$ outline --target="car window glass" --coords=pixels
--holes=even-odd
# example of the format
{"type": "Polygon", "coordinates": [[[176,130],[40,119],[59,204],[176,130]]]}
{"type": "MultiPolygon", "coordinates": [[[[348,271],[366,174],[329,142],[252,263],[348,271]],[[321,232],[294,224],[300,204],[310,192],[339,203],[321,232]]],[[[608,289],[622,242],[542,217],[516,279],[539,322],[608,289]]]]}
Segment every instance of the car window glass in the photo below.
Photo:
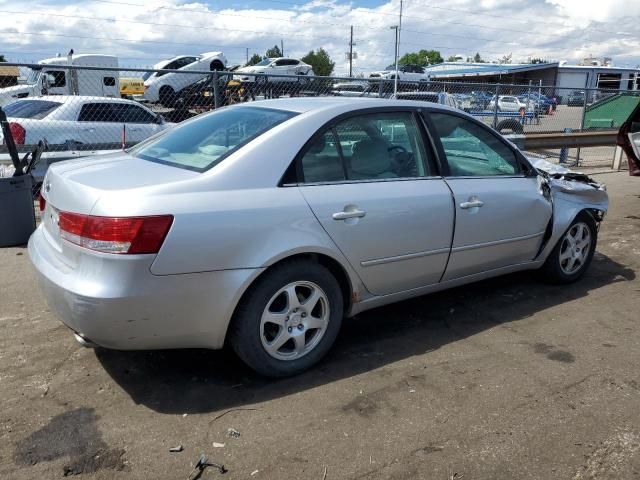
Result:
{"type": "Polygon", "coordinates": [[[169,129],[145,142],[139,144],[129,151],[132,155],[149,161],[202,172],[216,165],[229,155],[257,137],[279,124],[295,116],[295,112],[259,107],[247,107],[243,107],[219,109],[211,113],[200,115],[169,129]]]}
{"type": "Polygon", "coordinates": [[[451,176],[488,176],[511,175],[519,173],[519,169],[515,154],[509,147],[486,128],[466,119],[453,115],[441,113],[431,113],[430,116],[440,139],[445,153],[451,176]]]}
{"type": "Polygon", "coordinates": [[[19,100],[3,107],[3,109],[7,117],[11,118],[32,119],[43,119],[63,104],[62,103],[42,100],[19,100]]]}
{"type": "Polygon", "coordinates": [[[112,105],[108,103],[87,103],[82,106],[81,109],[78,120],[80,121],[95,122],[116,122],[120,120],[116,117],[116,113],[111,109],[112,105]]]}
{"type": "Polygon", "coordinates": [[[103,85],[106,86],[115,86],[116,84],[115,77],[103,77],[103,85]]]}
{"type": "Polygon", "coordinates": [[[302,157],[301,162],[304,183],[328,182],[345,181],[345,173],[336,142],[332,130],[329,130],[322,134],[316,137],[307,148],[306,152],[302,157]]]}
{"type": "Polygon", "coordinates": [[[362,115],[350,118],[339,123],[335,128],[341,148],[348,180],[364,180],[423,176],[431,174],[425,170],[426,152],[419,131],[411,112],[391,112],[362,115]]]}
{"type": "Polygon", "coordinates": [[[285,60],[277,60],[275,63],[276,66],[282,66],[287,65],[287,61],[285,60]]]}
{"type": "Polygon", "coordinates": [[[113,106],[118,113],[117,116],[119,120],[124,123],[153,123],[155,119],[153,114],[138,106],[127,104],[118,104],[113,106]]]}
{"type": "Polygon", "coordinates": [[[50,86],[53,87],[62,87],[66,86],[66,79],[65,72],[63,71],[47,71],[47,74],[51,75],[53,78],[53,82],[51,82],[50,86]]]}

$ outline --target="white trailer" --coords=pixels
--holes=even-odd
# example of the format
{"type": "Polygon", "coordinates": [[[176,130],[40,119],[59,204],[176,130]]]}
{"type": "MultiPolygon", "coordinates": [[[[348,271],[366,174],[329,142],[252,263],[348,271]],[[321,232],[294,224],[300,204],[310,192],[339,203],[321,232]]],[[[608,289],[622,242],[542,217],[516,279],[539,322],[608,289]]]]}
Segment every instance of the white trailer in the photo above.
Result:
{"type": "Polygon", "coordinates": [[[109,55],[87,54],[80,54],[45,59],[38,62],[39,66],[30,69],[26,83],[0,89],[0,106],[13,102],[17,99],[34,96],[49,95],[75,95],[113,97],[119,97],[119,71],[110,69],[118,67],[118,57],[109,55]],[[102,70],[83,70],[60,68],[60,66],[83,66],[100,67],[102,70]]]}

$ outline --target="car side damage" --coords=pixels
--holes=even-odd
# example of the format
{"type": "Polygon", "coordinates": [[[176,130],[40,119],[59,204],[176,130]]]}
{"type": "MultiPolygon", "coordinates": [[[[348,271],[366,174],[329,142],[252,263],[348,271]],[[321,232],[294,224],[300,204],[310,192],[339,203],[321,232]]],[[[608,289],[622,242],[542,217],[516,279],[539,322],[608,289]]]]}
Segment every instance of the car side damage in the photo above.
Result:
{"type": "Polygon", "coordinates": [[[545,242],[537,258],[545,258],[549,252],[567,229],[573,220],[580,212],[585,211],[592,215],[598,225],[603,219],[608,209],[608,197],[605,185],[597,182],[589,176],[549,162],[542,157],[527,153],[525,155],[527,159],[539,174],[541,192],[552,203],[553,209],[551,233],[545,238],[545,242]]]}

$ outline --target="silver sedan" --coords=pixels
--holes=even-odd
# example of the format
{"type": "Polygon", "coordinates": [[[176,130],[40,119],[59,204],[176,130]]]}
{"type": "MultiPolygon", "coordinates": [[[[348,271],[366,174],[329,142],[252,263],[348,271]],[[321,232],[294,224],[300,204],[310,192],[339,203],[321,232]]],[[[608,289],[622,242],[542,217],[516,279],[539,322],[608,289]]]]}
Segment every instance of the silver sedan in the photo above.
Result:
{"type": "Polygon", "coordinates": [[[264,101],[228,107],[189,120],[122,153],[59,163],[50,167],[44,182],[41,205],[43,222],[29,241],[29,253],[50,306],[83,344],[117,349],[220,348],[227,342],[252,368],[267,376],[287,376],[308,369],[325,355],[338,335],[343,318],[378,306],[515,271],[538,269],[550,282],[567,283],[579,279],[589,266],[596,246],[598,226],[608,208],[605,188],[586,177],[528,157],[497,133],[459,110],[413,101],[335,98],[299,98],[264,101]]]}

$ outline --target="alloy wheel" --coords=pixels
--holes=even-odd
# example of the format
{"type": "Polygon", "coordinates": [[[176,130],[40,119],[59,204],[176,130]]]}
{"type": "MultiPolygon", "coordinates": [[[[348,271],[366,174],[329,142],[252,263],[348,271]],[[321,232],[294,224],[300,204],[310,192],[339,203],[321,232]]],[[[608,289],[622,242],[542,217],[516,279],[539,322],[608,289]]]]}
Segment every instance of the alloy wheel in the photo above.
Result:
{"type": "Polygon", "coordinates": [[[291,361],[302,357],[314,349],[318,344],[326,332],[330,316],[329,302],[326,294],[315,282],[297,281],[283,287],[271,297],[261,317],[260,334],[262,345],[269,355],[279,360],[291,361]]]}
{"type": "Polygon", "coordinates": [[[572,275],[579,271],[585,264],[589,256],[591,244],[591,233],[589,228],[585,222],[578,222],[571,226],[565,235],[562,241],[559,254],[559,261],[561,270],[567,275],[572,275]]]}

